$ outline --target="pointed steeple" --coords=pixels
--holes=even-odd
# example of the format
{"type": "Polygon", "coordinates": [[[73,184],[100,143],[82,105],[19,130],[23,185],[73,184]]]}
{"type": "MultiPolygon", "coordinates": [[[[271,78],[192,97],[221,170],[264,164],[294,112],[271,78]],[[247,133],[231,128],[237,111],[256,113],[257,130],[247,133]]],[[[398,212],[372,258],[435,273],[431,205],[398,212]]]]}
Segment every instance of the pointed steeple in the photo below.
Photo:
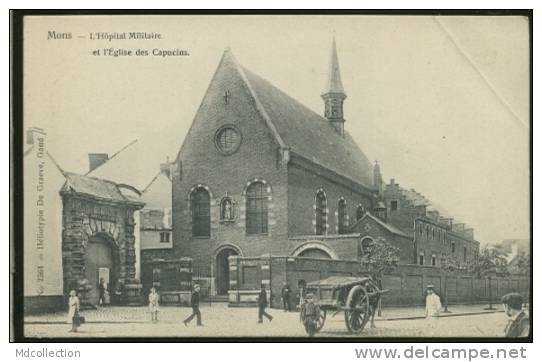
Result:
{"type": "Polygon", "coordinates": [[[339,64],[336,46],[335,38],[333,37],[332,43],[330,63],[329,69],[328,80],[327,85],[325,89],[324,94],[329,93],[342,93],[346,98],[346,94],[343,87],[341,77],[339,64]]]}
{"type": "Polygon", "coordinates": [[[339,135],[344,136],[344,130],[343,103],[347,96],[343,87],[341,78],[337,52],[335,38],[333,38],[332,45],[329,72],[327,85],[325,90],[321,97],[324,100],[325,106],[324,116],[330,121],[339,135]]]}

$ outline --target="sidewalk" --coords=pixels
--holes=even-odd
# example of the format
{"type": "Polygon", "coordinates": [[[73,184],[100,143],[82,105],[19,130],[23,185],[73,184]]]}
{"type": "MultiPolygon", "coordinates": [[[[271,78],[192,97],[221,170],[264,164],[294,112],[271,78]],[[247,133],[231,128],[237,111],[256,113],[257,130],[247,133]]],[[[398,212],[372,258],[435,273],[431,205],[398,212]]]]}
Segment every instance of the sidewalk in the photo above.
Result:
{"type": "MultiPolygon", "coordinates": [[[[382,317],[375,316],[375,320],[400,320],[421,319],[425,319],[425,308],[421,306],[415,307],[393,307],[387,308],[384,306],[382,310],[382,317]]],[[[448,306],[448,311],[451,313],[442,313],[441,311],[440,318],[449,317],[471,315],[476,315],[503,312],[502,305],[494,305],[495,310],[486,310],[489,304],[472,304],[466,305],[452,305],[448,306]]]]}
{"type": "MultiPolygon", "coordinates": [[[[100,308],[96,310],[85,310],[80,313],[85,317],[87,323],[139,323],[148,322],[150,318],[148,307],[144,306],[138,307],[131,307],[116,306],[112,307],[100,308]]],[[[374,320],[388,321],[421,319],[425,318],[425,309],[422,307],[391,307],[389,308],[383,307],[381,317],[376,316],[374,320]]],[[[487,314],[502,312],[502,306],[495,305],[495,310],[485,310],[487,304],[481,304],[477,305],[452,305],[448,308],[451,313],[442,313],[440,317],[448,317],[487,314]]],[[[25,316],[24,320],[26,324],[65,324],[67,312],[60,312],[25,316]]],[[[190,314],[191,308],[187,307],[167,306],[160,307],[160,319],[163,321],[177,321],[182,320],[183,316],[190,314]]],[[[202,314],[206,314],[206,311],[212,310],[219,313],[234,314],[238,311],[243,314],[248,311],[257,308],[228,308],[227,303],[213,303],[212,306],[201,305],[202,314]]],[[[279,309],[270,309],[271,312],[281,311],[279,309]]]]}

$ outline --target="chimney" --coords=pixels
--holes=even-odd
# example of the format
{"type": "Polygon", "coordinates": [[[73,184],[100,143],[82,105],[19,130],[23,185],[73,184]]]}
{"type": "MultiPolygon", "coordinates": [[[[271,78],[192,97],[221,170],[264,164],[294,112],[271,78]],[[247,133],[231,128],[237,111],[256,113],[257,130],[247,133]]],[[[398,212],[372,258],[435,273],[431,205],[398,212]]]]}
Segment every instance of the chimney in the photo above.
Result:
{"type": "Polygon", "coordinates": [[[463,223],[453,223],[452,226],[452,231],[455,232],[461,233],[463,232],[465,228],[465,224],[463,223]]]}
{"type": "Polygon", "coordinates": [[[27,129],[26,134],[27,138],[26,143],[32,146],[35,142],[36,137],[45,136],[46,134],[42,128],[36,127],[31,127],[27,129]]]}
{"type": "Polygon", "coordinates": [[[107,153],[90,153],[88,154],[89,162],[89,172],[93,171],[95,169],[105,163],[109,159],[107,153]]]}
{"type": "Polygon", "coordinates": [[[474,239],[474,232],[473,228],[465,228],[464,231],[464,237],[466,237],[470,239],[474,239]]]}

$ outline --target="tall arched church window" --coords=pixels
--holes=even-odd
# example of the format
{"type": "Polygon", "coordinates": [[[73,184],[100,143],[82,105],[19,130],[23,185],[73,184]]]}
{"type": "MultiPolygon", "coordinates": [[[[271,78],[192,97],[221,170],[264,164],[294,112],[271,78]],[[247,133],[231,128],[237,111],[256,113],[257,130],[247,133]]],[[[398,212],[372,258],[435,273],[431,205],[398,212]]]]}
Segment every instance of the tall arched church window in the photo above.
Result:
{"type": "Polygon", "coordinates": [[[253,182],[248,188],[246,194],[247,205],[246,206],[246,230],[247,234],[264,234],[268,232],[268,219],[267,196],[265,189],[265,185],[261,182],[253,182]]]}
{"type": "Polygon", "coordinates": [[[338,233],[340,234],[344,234],[347,232],[346,219],[347,219],[346,214],[346,202],[344,199],[340,199],[338,205],[338,233]]]}
{"type": "Polygon", "coordinates": [[[190,199],[191,203],[192,221],[192,235],[196,237],[210,237],[210,199],[208,191],[201,187],[194,190],[191,194],[190,199]]]}
{"type": "Polygon", "coordinates": [[[326,214],[327,202],[325,194],[322,190],[317,192],[316,199],[316,211],[315,209],[316,215],[316,235],[324,235],[326,232],[326,214]]]}

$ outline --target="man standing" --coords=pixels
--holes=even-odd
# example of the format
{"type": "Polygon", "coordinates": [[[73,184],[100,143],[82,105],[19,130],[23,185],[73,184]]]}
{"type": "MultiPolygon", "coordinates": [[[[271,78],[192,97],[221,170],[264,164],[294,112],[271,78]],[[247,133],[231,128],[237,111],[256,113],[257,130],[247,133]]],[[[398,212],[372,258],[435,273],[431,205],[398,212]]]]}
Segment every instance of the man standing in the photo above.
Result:
{"type": "Polygon", "coordinates": [[[284,284],[284,286],[281,293],[282,295],[283,305],[284,311],[288,311],[289,313],[291,310],[291,291],[288,285],[289,284],[284,284]]]}
{"type": "Polygon", "coordinates": [[[104,278],[100,278],[98,289],[99,297],[98,303],[99,301],[99,306],[104,306],[106,303],[106,298],[107,286],[105,281],[104,278]]]}
{"type": "Polygon", "coordinates": [[[191,303],[192,311],[193,311],[191,315],[182,322],[184,323],[186,327],[188,323],[196,316],[197,318],[197,326],[203,326],[201,319],[201,313],[199,309],[200,293],[200,286],[197,284],[195,284],[193,290],[194,288],[191,298],[191,303]]]}
{"type": "Polygon", "coordinates": [[[509,337],[513,338],[518,337],[528,337],[530,332],[530,323],[529,316],[522,310],[523,298],[519,293],[510,293],[503,296],[501,300],[508,320],[508,324],[505,328],[505,337],[509,337]]]}
{"type": "Polygon", "coordinates": [[[263,316],[264,316],[271,322],[273,318],[271,315],[265,312],[265,308],[267,307],[267,295],[265,287],[262,283],[260,292],[258,298],[258,305],[259,309],[258,318],[258,323],[263,323],[263,316]]]}

